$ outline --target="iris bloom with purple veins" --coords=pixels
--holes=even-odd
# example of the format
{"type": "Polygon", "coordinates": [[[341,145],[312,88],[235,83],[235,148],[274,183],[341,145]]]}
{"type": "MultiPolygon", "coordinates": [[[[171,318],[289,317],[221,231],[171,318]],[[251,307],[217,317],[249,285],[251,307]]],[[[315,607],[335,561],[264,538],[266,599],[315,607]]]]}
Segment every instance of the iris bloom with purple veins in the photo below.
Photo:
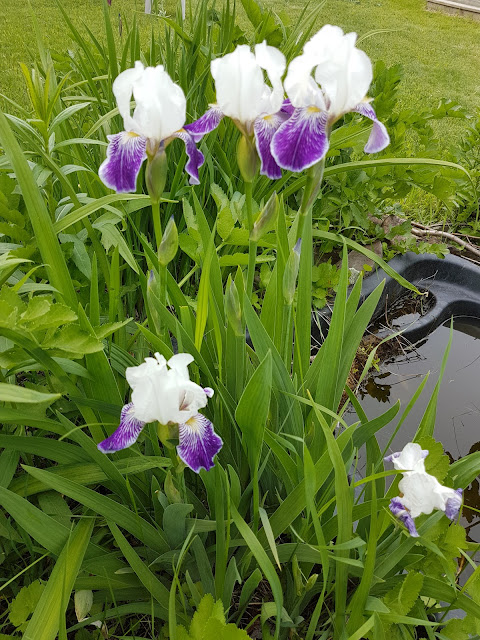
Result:
{"type": "Polygon", "coordinates": [[[424,460],[428,453],[415,443],[408,443],[401,452],[395,453],[384,459],[392,463],[397,470],[404,470],[403,476],[399,483],[400,496],[392,499],[390,509],[393,514],[402,521],[412,536],[419,537],[413,520],[421,514],[430,514],[435,509],[443,510],[450,520],[455,520],[458,516],[462,502],[462,489],[455,490],[444,486],[433,476],[425,471],[424,460]]]}
{"type": "Polygon", "coordinates": [[[386,128],[378,119],[366,96],[373,77],[371,61],[365,53],[355,47],[356,33],[344,34],[339,26],[326,25],[306,43],[303,53],[290,63],[284,83],[285,91],[294,109],[292,116],[281,125],[273,137],[271,149],[274,158],[280,167],[293,171],[299,172],[316,164],[326,155],[329,147],[329,138],[332,125],[348,112],[357,112],[373,121],[373,129],[364,150],[368,153],[375,153],[384,149],[390,141],[386,128]]]}
{"type": "Polygon", "coordinates": [[[163,425],[178,424],[179,442],[177,452],[181,460],[198,474],[201,468],[208,470],[213,466],[215,456],[220,450],[223,443],[221,439],[214,431],[212,423],[199,412],[213,395],[213,390],[208,387],[203,388],[189,379],[188,366],[194,359],[190,354],[184,353],[177,354],[167,360],[157,352],[154,358],[149,357],[140,365],[126,369],[126,379],[132,389],[131,402],[122,408],[119,426],[111,436],[98,444],[99,450],[105,453],[112,453],[130,446],[135,443],[145,424],[156,421],[163,425]]]}
{"type": "Polygon", "coordinates": [[[100,167],[99,176],[106,186],[118,192],[134,192],[139,171],[145,159],[151,161],[159,154],[163,154],[167,146],[172,140],[179,138],[184,142],[188,158],[185,169],[190,176],[190,184],[199,184],[198,170],[204,161],[203,155],[197,148],[193,138],[184,128],[186,113],[186,100],[182,88],[174,83],[162,65],[145,68],[141,62],[137,61],[134,68],[123,71],[115,80],[112,87],[120,114],[123,118],[125,130],[117,134],[108,136],[107,157],[100,167]],[[136,105],[132,116],[130,105],[132,94],[136,105]]]}
{"type": "Polygon", "coordinates": [[[217,102],[198,120],[185,128],[197,142],[205,135],[214,130],[225,116],[230,117],[247,140],[254,142],[261,163],[260,172],[272,179],[281,178],[281,171],[271,153],[270,147],[273,136],[281,124],[287,120],[290,114],[289,103],[284,104],[284,91],[281,79],[286,67],[286,57],[276,48],[268,45],[264,42],[256,45],[254,54],[247,45],[239,45],[233,52],[211,61],[211,72],[215,82],[217,102]],[[264,70],[271,84],[265,83],[264,70]]]}

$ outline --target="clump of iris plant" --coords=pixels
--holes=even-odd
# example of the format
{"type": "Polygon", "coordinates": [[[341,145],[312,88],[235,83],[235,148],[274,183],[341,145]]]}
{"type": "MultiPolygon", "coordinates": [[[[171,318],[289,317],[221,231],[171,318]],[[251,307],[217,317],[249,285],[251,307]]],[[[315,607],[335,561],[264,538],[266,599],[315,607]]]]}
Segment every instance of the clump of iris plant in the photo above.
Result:
{"type": "Polygon", "coordinates": [[[104,453],[112,453],[128,447],[135,443],[145,424],[157,421],[160,425],[178,427],[178,439],[177,454],[183,463],[198,473],[202,468],[208,470],[214,465],[214,458],[223,445],[221,438],[215,433],[211,422],[198,411],[207,405],[208,399],[213,396],[213,391],[210,387],[203,388],[189,379],[188,365],[195,359],[189,353],[180,353],[173,356],[167,361],[161,354],[155,353],[154,357],[147,357],[144,363],[126,369],[126,379],[132,389],[131,401],[122,408],[119,426],[111,436],[98,444],[98,449],[104,453]]]}
{"type": "Polygon", "coordinates": [[[390,503],[390,510],[406,527],[412,537],[419,537],[415,524],[414,519],[423,514],[430,514],[435,508],[444,511],[449,520],[455,520],[458,516],[462,501],[462,489],[455,490],[444,486],[433,476],[425,471],[425,459],[428,455],[428,450],[422,450],[418,443],[408,443],[401,452],[396,452],[384,459],[388,462],[392,462],[396,470],[403,471],[403,476],[399,483],[400,496],[393,498],[390,503]]]}

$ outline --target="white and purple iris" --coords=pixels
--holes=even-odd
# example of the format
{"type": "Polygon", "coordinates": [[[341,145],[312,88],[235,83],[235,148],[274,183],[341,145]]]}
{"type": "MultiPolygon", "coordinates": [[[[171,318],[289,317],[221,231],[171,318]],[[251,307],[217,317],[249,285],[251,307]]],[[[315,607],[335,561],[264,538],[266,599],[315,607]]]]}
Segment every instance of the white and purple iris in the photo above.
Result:
{"type": "Polygon", "coordinates": [[[273,136],[277,130],[289,117],[290,111],[288,102],[284,104],[284,93],[282,79],[286,66],[285,56],[277,49],[264,42],[255,46],[254,54],[247,45],[239,45],[233,52],[211,61],[211,72],[215,82],[217,101],[200,119],[184,127],[197,142],[205,135],[216,128],[224,116],[230,117],[247,140],[253,140],[261,163],[260,173],[272,179],[281,178],[281,170],[272,155],[270,147],[273,136]],[[271,86],[264,81],[265,70],[271,86]]]}
{"type": "Polygon", "coordinates": [[[455,490],[444,486],[433,476],[426,472],[424,461],[429,452],[421,449],[420,445],[413,443],[408,443],[401,452],[394,453],[384,459],[388,462],[392,462],[396,470],[400,470],[404,472],[399,484],[400,496],[392,499],[390,503],[390,510],[407,528],[411,536],[418,537],[418,533],[415,524],[414,519],[422,514],[430,514],[435,509],[443,510],[450,520],[456,520],[462,503],[462,489],[455,490]]]}
{"type": "Polygon", "coordinates": [[[376,153],[384,149],[389,143],[390,139],[385,127],[378,119],[366,96],[373,77],[371,61],[365,53],[355,47],[356,33],[344,34],[341,27],[326,25],[305,44],[303,53],[290,63],[284,83],[285,90],[293,109],[291,117],[285,120],[273,135],[271,152],[278,166],[291,171],[299,172],[316,164],[326,155],[329,147],[329,138],[332,125],[348,112],[357,112],[373,121],[373,129],[364,150],[368,153],[376,153]]]}
{"type": "Polygon", "coordinates": [[[188,353],[177,354],[167,360],[157,352],[154,357],[147,357],[144,363],[126,369],[126,379],[132,389],[131,402],[122,408],[119,426],[111,436],[98,444],[98,449],[104,453],[111,453],[128,447],[135,443],[145,424],[156,421],[163,425],[177,424],[179,443],[177,447],[178,457],[197,474],[202,468],[209,470],[214,464],[214,458],[224,443],[214,431],[212,423],[204,416],[197,411],[206,406],[208,399],[213,396],[213,389],[201,387],[189,379],[188,365],[195,359],[188,353]]]}
{"type": "Polygon", "coordinates": [[[141,62],[137,61],[134,68],[123,71],[115,80],[112,87],[120,114],[123,118],[125,130],[117,134],[108,136],[107,157],[100,167],[99,176],[106,186],[120,193],[135,191],[138,173],[145,159],[153,160],[157,154],[162,154],[169,143],[177,137],[184,142],[188,159],[185,169],[190,176],[190,184],[199,184],[198,170],[204,161],[204,156],[197,148],[193,138],[184,128],[186,116],[186,100],[182,88],[173,82],[162,65],[145,68],[141,62]],[[133,94],[136,105],[133,115],[131,114],[130,103],[133,94]]]}

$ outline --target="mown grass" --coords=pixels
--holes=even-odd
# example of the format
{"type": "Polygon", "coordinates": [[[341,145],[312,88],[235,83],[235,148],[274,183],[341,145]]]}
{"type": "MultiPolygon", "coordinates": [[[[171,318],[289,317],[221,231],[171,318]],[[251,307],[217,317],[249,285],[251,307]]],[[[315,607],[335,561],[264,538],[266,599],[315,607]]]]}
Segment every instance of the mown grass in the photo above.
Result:
{"type": "MultiPolygon", "coordinates": [[[[355,30],[363,39],[361,45],[374,60],[383,60],[389,64],[401,63],[405,69],[405,78],[401,90],[401,105],[417,108],[435,108],[442,97],[456,100],[473,113],[480,104],[480,84],[478,80],[478,61],[480,57],[480,24],[471,20],[427,11],[423,0],[326,0],[320,21],[339,24],[346,30],[355,30]]],[[[32,44],[31,9],[29,3],[21,3],[16,0],[3,0],[0,7],[0,29],[2,44],[0,51],[1,91],[13,99],[25,103],[25,95],[18,62],[31,63],[35,48],[32,44]]],[[[34,11],[48,46],[62,55],[72,46],[55,0],[35,0],[34,11]]],[[[61,0],[75,26],[81,26],[83,22],[99,37],[102,33],[101,0],[61,0]]],[[[112,0],[112,12],[121,13],[125,20],[131,20],[135,14],[140,22],[142,32],[147,37],[153,24],[162,27],[161,19],[143,14],[144,0],[112,0]]],[[[446,146],[454,143],[466,123],[446,121],[438,127],[438,134],[446,146]]],[[[265,4],[294,20],[305,3],[282,0],[266,0],[265,4]]],[[[175,10],[175,0],[158,0],[161,8],[171,15],[175,10]]],[[[239,11],[241,23],[243,17],[240,5],[239,11]]]]}

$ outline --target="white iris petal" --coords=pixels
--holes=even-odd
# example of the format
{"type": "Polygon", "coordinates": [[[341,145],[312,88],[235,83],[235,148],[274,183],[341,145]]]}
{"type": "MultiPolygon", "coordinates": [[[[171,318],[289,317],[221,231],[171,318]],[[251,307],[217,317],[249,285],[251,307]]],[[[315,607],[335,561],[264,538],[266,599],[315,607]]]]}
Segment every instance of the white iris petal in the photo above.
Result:
{"type": "Polygon", "coordinates": [[[245,125],[252,124],[258,116],[275,114],[281,107],[283,100],[283,89],[281,80],[286,64],[285,58],[282,53],[264,42],[255,46],[255,55],[247,45],[239,45],[233,52],[212,61],[211,66],[211,72],[215,81],[217,105],[223,114],[245,125]],[[264,69],[272,85],[272,88],[264,81],[264,69]]]}
{"type": "Polygon", "coordinates": [[[186,115],[186,101],[184,93],[180,86],[174,83],[162,65],[154,67],[146,67],[138,60],[134,68],[123,71],[115,80],[113,84],[113,91],[126,130],[134,132],[143,137],[159,142],[169,137],[184,126],[186,115]],[[130,106],[132,95],[136,102],[136,106],[132,116],[130,106]]]}
{"type": "Polygon", "coordinates": [[[178,354],[174,356],[167,362],[164,357],[159,354],[155,354],[155,358],[146,358],[143,364],[125,369],[127,381],[132,389],[132,400],[136,419],[146,423],[156,421],[164,424],[185,422],[198,413],[199,409],[206,406],[208,397],[203,388],[190,380],[187,367],[194,360],[190,354],[178,354]]]}
{"type": "Polygon", "coordinates": [[[341,28],[326,24],[304,47],[304,53],[293,60],[290,64],[284,85],[288,96],[295,107],[316,106],[321,109],[327,109],[333,120],[350,111],[365,98],[373,76],[371,61],[365,53],[355,47],[356,33],[344,34],[341,28]],[[312,77],[313,70],[315,79],[312,77]]]}

